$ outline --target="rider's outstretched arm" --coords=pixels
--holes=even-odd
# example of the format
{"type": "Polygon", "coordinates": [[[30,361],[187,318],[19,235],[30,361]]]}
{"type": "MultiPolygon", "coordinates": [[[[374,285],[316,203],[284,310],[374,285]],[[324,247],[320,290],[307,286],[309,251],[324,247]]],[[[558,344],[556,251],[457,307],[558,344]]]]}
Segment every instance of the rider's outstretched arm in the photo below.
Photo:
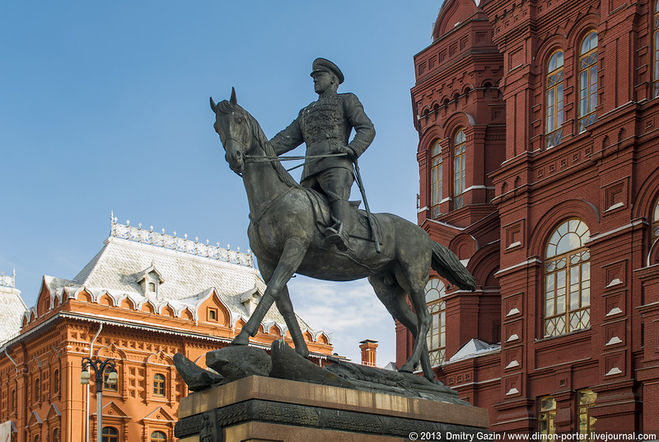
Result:
{"type": "Polygon", "coordinates": [[[269,143],[274,149],[276,154],[280,155],[296,148],[304,142],[301,130],[297,119],[295,119],[287,128],[281,131],[270,140],[269,143]]]}

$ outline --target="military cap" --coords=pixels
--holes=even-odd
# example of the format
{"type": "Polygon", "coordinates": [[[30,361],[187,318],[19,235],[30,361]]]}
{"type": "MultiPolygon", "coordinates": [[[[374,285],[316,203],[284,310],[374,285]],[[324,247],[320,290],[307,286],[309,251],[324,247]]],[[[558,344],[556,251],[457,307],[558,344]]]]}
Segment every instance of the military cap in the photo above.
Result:
{"type": "Polygon", "coordinates": [[[316,58],[313,62],[311,76],[318,72],[328,72],[334,74],[337,78],[340,85],[344,80],[344,76],[340,69],[332,62],[326,59],[322,58],[316,58]]]}

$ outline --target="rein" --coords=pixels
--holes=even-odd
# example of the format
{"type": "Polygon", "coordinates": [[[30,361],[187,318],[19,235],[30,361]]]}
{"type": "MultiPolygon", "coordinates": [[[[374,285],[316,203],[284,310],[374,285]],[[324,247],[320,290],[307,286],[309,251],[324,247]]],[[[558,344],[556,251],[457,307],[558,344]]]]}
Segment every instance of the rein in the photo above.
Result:
{"type": "MultiPolygon", "coordinates": [[[[272,156],[264,155],[266,156],[248,155],[244,155],[244,161],[254,163],[263,162],[286,161],[299,160],[318,159],[334,157],[343,157],[348,155],[345,153],[336,153],[332,154],[313,155],[301,156],[272,156]]],[[[303,163],[285,170],[289,172],[303,166],[305,164],[303,163]]]]}
{"type": "Polygon", "coordinates": [[[335,153],[333,154],[314,155],[302,156],[279,156],[257,155],[244,155],[245,161],[248,162],[271,162],[277,160],[287,161],[296,160],[316,159],[320,158],[337,157],[347,156],[347,153],[335,153]]]}

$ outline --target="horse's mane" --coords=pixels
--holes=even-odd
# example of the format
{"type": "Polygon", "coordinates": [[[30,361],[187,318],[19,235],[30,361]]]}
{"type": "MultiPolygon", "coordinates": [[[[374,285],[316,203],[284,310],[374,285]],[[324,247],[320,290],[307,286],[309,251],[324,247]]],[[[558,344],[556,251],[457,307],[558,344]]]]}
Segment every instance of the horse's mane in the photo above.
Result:
{"type": "MultiPolygon", "coordinates": [[[[251,135],[263,150],[266,156],[276,158],[277,155],[264,133],[257,120],[247,111],[238,104],[233,104],[226,100],[223,100],[215,106],[217,111],[227,114],[237,110],[244,116],[250,128],[251,135]]],[[[274,159],[270,163],[283,183],[291,187],[301,188],[302,186],[287,172],[278,159],[274,159]]]]}

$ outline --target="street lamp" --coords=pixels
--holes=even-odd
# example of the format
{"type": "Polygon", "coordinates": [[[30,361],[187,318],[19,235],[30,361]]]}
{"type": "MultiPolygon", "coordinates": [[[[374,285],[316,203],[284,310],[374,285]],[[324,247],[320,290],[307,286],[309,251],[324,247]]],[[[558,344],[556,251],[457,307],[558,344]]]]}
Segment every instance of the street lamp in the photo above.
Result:
{"type": "Polygon", "coordinates": [[[116,385],[118,377],[116,369],[116,365],[114,359],[108,359],[104,360],[98,359],[94,360],[86,357],[82,359],[82,370],[80,380],[82,385],[88,385],[90,381],[90,373],[89,368],[92,367],[95,373],[95,380],[97,400],[97,442],[102,442],[102,393],[104,381],[104,372],[109,371],[107,382],[108,386],[112,386],[116,385]]]}

